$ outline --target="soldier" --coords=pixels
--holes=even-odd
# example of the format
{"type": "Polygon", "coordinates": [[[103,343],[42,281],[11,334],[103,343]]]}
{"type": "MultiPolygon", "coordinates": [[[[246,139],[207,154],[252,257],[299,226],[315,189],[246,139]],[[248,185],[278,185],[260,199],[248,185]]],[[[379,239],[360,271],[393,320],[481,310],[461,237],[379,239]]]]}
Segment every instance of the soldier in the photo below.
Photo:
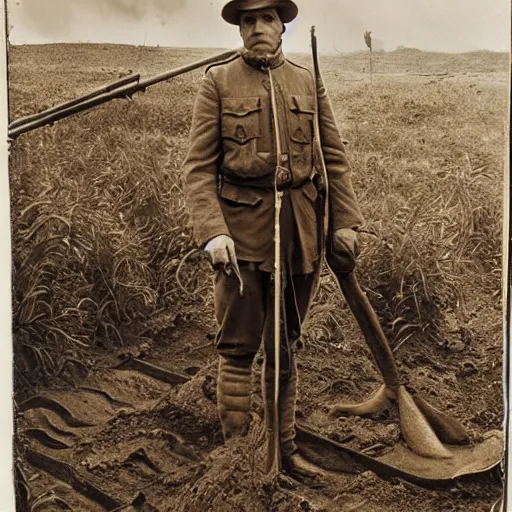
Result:
{"type": "Polygon", "coordinates": [[[243,435],[248,431],[252,363],[262,341],[265,357],[262,380],[267,430],[272,428],[274,371],[273,340],[273,297],[275,188],[283,192],[280,226],[283,268],[281,293],[283,308],[282,343],[280,349],[279,410],[279,437],[282,468],[292,476],[306,482],[318,475],[299,455],[294,441],[297,386],[296,350],[300,345],[301,327],[317,285],[323,252],[322,217],[318,156],[314,150],[314,116],[318,115],[323,153],[329,186],[330,219],[333,251],[352,269],[355,263],[357,241],[356,232],[363,221],[352,186],[345,152],[325,89],[318,90],[318,113],[315,113],[315,82],[310,70],[285,59],[281,46],[285,25],[296,18],[299,10],[292,0],[231,0],[223,7],[222,16],[227,23],[238,26],[244,47],[238,56],[208,68],[199,89],[193,114],[189,151],[184,164],[187,206],[197,243],[209,254],[214,268],[214,297],[216,317],[219,325],[216,346],[220,356],[217,395],[219,413],[225,439],[243,435]],[[239,269],[245,292],[240,294],[238,277],[231,269],[239,269]]]}

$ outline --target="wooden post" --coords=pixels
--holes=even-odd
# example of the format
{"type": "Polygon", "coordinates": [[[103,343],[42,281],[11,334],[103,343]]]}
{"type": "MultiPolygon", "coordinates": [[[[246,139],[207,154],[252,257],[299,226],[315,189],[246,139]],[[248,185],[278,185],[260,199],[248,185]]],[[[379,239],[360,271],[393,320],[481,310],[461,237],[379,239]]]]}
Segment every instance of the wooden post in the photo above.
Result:
{"type": "Polygon", "coordinates": [[[371,31],[366,31],[364,35],[365,42],[368,47],[370,51],[370,76],[371,86],[373,83],[373,65],[372,44],[371,31]]]}

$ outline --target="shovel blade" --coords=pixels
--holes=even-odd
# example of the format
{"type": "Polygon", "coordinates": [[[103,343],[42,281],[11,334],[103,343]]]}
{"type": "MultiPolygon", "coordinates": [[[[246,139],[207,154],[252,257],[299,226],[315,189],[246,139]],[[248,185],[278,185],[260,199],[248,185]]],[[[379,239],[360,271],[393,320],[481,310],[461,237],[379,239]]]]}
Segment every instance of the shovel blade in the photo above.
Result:
{"type": "Polygon", "coordinates": [[[331,416],[338,417],[344,415],[344,414],[362,416],[375,414],[383,410],[388,405],[391,392],[387,386],[384,383],[369,399],[363,402],[355,404],[347,404],[341,403],[336,405],[331,408],[330,413],[331,416]]]}
{"type": "Polygon", "coordinates": [[[452,444],[461,444],[469,442],[469,437],[463,426],[453,418],[435,408],[419,396],[414,396],[414,401],[420,410],[426,418],[438,437],[443,443],[452,444]]]}
{"type": "Polygon", "coordinates": [[[420,410],[411,396],[407,391],[403,385],[398,388],[398,401],[401,432],[410,449],[421,456],[440,459],[447,459],[453,456],[442,444],[427,420],[420,410]]]}

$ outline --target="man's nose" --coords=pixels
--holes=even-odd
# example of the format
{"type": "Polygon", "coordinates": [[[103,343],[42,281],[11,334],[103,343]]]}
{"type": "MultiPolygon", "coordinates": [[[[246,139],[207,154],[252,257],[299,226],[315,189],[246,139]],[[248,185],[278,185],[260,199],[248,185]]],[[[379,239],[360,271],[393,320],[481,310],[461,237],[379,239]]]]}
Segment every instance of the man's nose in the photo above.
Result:
{"type": "Polygon", "coordinates": [[[262,20],[260,19],[256,19],[254,26],[254,33],[259,34],[263,33],[264,29],[264,25],[262,20]]]}

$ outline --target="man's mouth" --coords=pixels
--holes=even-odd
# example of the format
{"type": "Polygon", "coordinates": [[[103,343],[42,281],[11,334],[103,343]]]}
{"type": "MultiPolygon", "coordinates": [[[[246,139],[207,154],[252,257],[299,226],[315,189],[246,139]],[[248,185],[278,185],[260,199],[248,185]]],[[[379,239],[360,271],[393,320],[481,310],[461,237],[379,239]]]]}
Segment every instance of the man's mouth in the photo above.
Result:
{"type": "Polygon", "coordinates": [[[270,45],[268,42],[264,41],[257,41],[252,44],[253,49],[254,48],[261,47],[269,47],[270,45]]]}

